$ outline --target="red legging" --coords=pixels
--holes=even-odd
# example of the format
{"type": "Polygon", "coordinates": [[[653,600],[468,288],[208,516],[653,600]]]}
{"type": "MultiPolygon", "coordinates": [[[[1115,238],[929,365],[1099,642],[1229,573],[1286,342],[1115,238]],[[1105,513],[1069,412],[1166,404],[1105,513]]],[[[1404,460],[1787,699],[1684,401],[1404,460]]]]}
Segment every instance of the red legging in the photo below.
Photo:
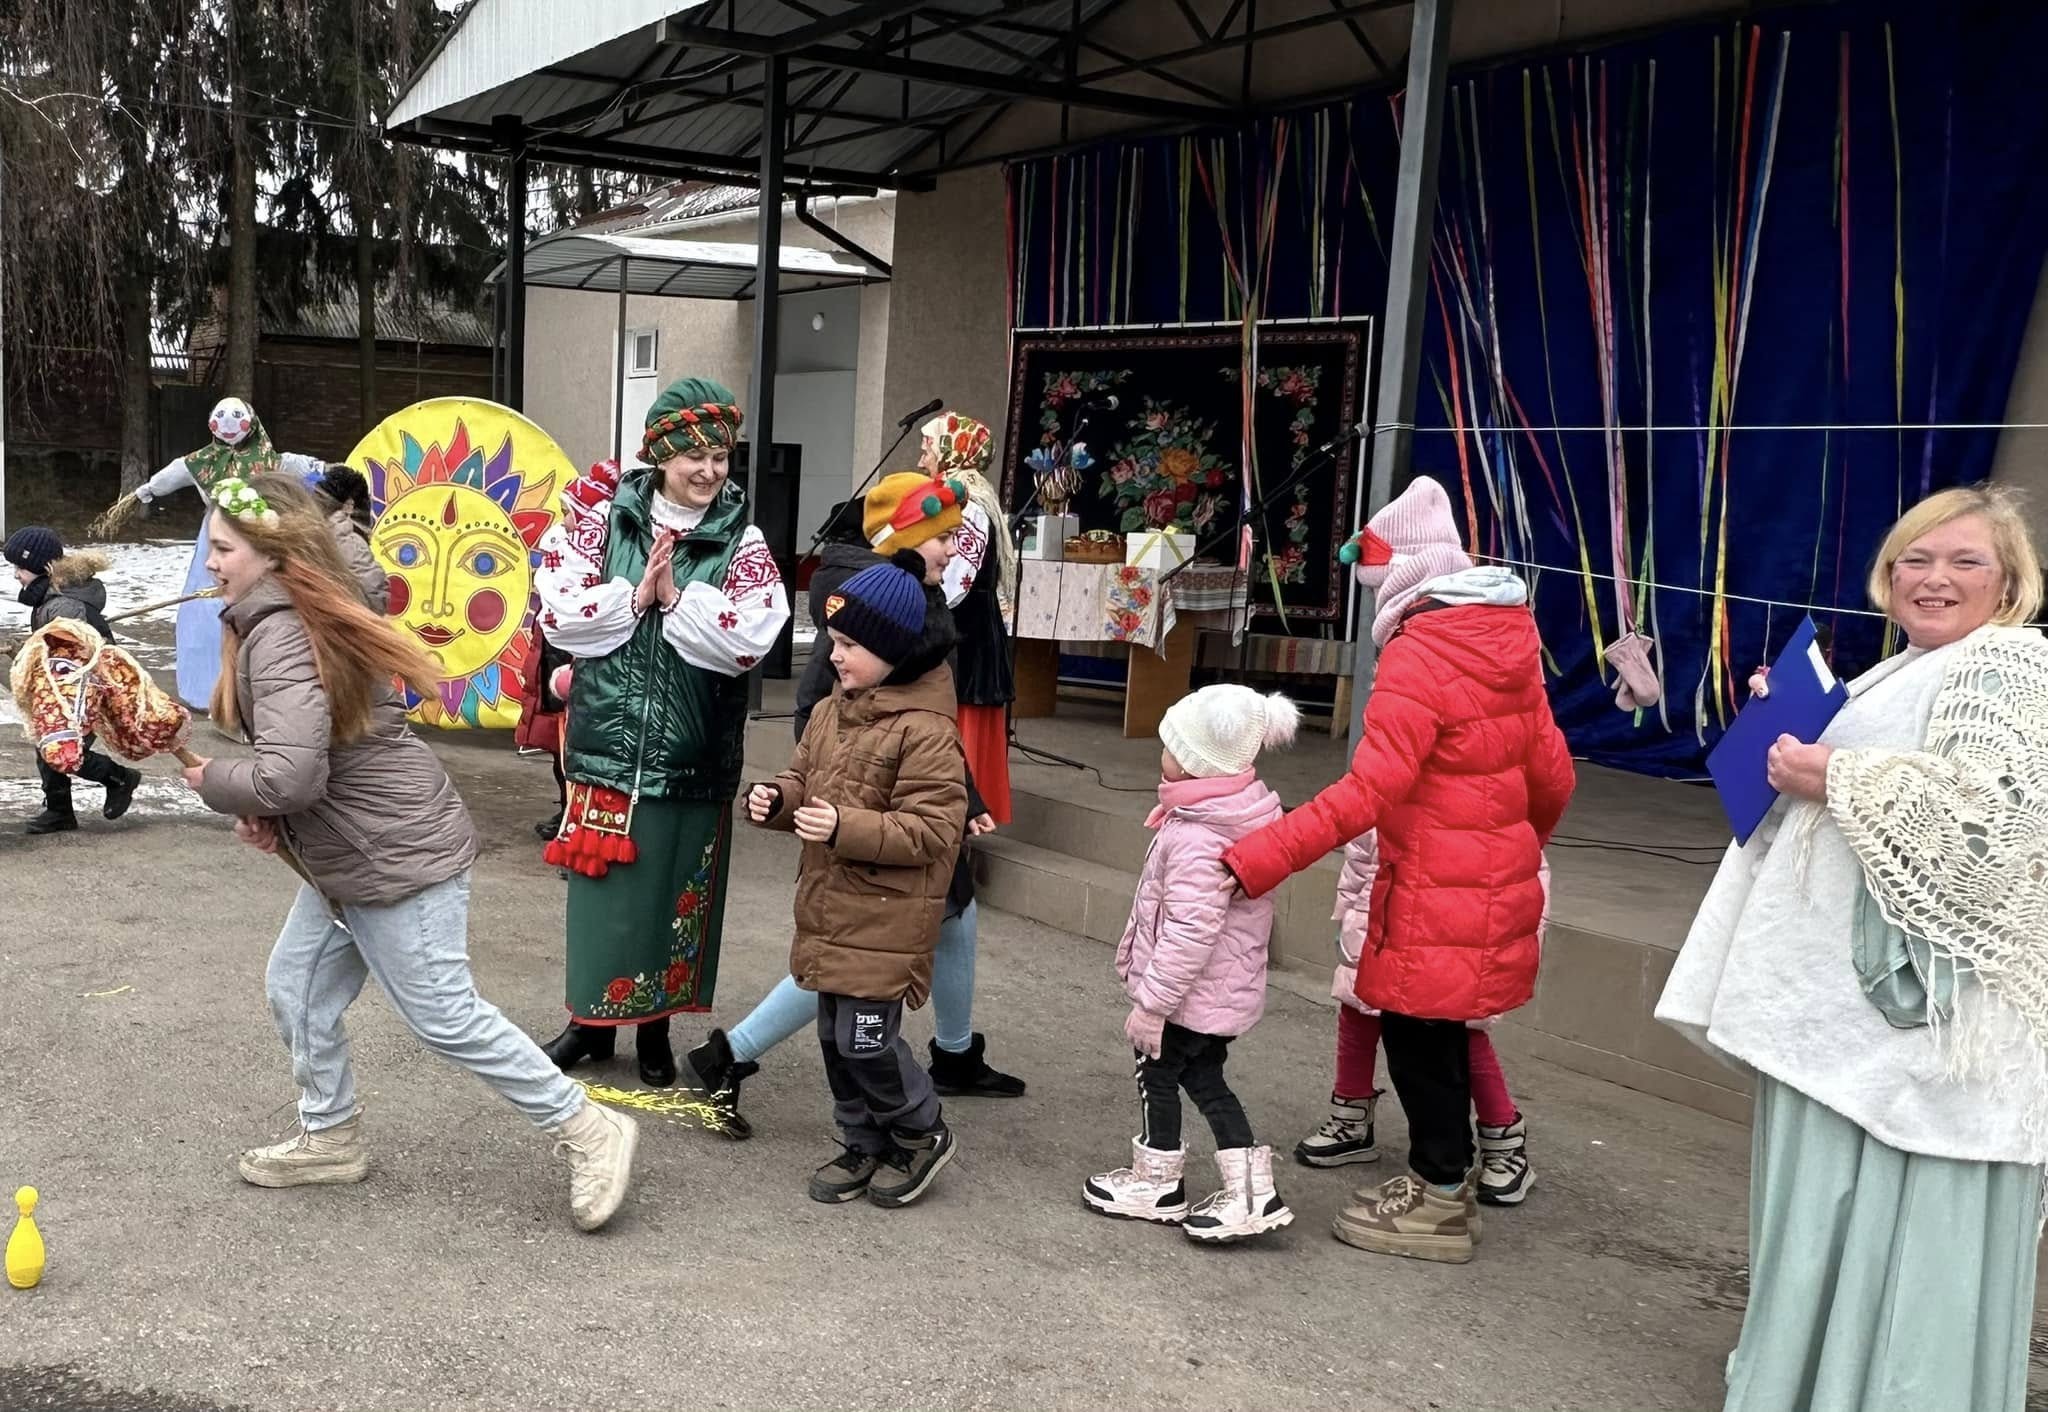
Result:
{"type": "MultiPolygon", "coordinates": [[[[1339,1005],[1335,1095],[1355,1101],[1375,1093],[1376,1052],[1380,1042],[1381,1024],[1379,1016],[1365,1014],[1349,1006],[1339,1005]]],[[[1519,1114],[1508,1090],[1498,1056],[1485,1030],[1468,1030],[1471,1091],[1478,1123],[1490,1127],[1502,1127],[1512,1124],[1519,1114]]]]}

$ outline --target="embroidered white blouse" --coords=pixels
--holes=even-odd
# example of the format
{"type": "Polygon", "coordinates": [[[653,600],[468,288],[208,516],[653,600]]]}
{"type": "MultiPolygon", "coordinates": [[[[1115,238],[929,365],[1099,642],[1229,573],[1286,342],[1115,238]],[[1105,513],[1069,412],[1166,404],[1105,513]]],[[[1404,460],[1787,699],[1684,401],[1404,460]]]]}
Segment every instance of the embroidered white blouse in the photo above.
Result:
{"type": "MultiPolygon", "coordinates": [[[[565,498],[563,516],[540,540],[541,563],[535,579],[541,603],[540,627],[552,644],[576,658],[598,658],[615,651],[630,638],[640,619],[633,602],[638,584],[623,577],[604,579],[602,571],[612,503],[608,500],[587,508],[565,498]]],[[[766,540],[757,527],[747,526],[720,587],[690,582],[662,619],[663,639],[690,665],[731,677],[747,672],[772,648],[790,615],[786,589],[766,540]]],[[[686,534],[700,523],[705,511],[680,505],[657,493],[651,499],[651,515],[657,526],[686,534]]]]}

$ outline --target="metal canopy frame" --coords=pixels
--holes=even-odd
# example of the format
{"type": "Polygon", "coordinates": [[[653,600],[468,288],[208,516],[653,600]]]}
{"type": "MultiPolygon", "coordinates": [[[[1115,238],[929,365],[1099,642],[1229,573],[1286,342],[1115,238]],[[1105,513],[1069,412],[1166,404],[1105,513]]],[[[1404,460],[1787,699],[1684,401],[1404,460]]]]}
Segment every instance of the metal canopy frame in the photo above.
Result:
{"type": "MultiPolygon", "coordinates": [[[[809,217],[805,189],[924,188],[944,171],[1041,153],[980,146],[1004,114],[1019,103],[1057,108],[1060,145],[1198,126],[1240,124],[1269,107],[1300,107],[1335,95],[1299,91],[1262,106],[1254,93],[1256,47],[1269,39],[1341,25],[1372,72],[1339,92],[1406,83],[1407,93],[1368,513],[1375,513],[1409,475],[1428,245],[1426,215],[1434,206],[1453,0],[1333,0],[1261,25],[1260,0],[1232,0],[1213,22],[1202,15],[1225,0],[1171,0],[1173,13],[1147,37],[1160,46],[1147,55],[1124,52],[1097,32],[1128,0],[719,0],[581,45],[559,0],[475,0],[408,86],[388,122],[392,139],[509,155],[506,328],[509,390],[519,406],[524,345],[525,169],[531,159],[716,180],[753,174],[759,188],[750,438],[752,475],[766,473],[773,441],[783,198],[795,186],[798,218],[859,258],[867,253],[809,217]],[[440,96],[419,93],[459,28],[488,8],[501,33],[523,18],[533,43],[562,52],[522,77],[487,83],[443,75],[440,96]],[[1410,46],[1399,76],[1359,22],[1392,8],[1410,11],[1410,46]],[[1183,67],[1233,51],[1241,56],[1235,93],[1183,67]],[[1134,120],[1113,131],[1070,132],[1077,109],[1134,120]],[[1186,43],[1167,37],[1184,24],[1186,43]]],[[[632,254],[615,256],[621,368],[632,254]]],[[[1375,659],[1364,634],[1354,664],[1360,687],[1368,687],[1375,659]]],[[[614,442],[618,442],[623,378],[614,393],[614,442]]],[[[750,704],[761,704],[759,672],[750,674],[750,704]]]]}
{"type": "MultiPolygon", "coordinates": [[[[508,125],[516,126],[526,158],[670,177],[721,179],[758,175],[765,126],[755,118],[775,109],[787,179],[811,187],[922,189],[946,171],[1029,155],[985,140],[1000,118],[1021,105],[1054,110],[1064,140],[1077,113],[1100,113],[1126,121],[1112,136],[1238,122],[1253,114],[1396,83],[1401,77],[1360,21],[1377,13],[1408,8],[1412,0],[1324,0],[1307,10],[1245,0],[1139,0],[1162,11],[1144,47],[1100,32],[1130,12],[1130,0],[714,0],[614,36],[583,52],[552,59],[519,79],[470,93],[454,71],[437,72],[453,31],[415,75],[390,115],[387,135],[397,140],[483,153],[508,153],[508,125]],[[1261,100],[1253,91],[1253,61],[1261,43],[1327,28],[1339,30],[1360,61],[1358,76],[1326,91],[1290,92],[1261,100]],[[1242,55],[1240,81],[1222,84],[1184,71],[1226,54],[1242,55]],[[770,83],[770,60],[781,60],[780,84],[770,83]]],[[[560,0],[477,0],[456,27],[493,8],[493,31],[547,24],[532,12],[560,0]]]]}

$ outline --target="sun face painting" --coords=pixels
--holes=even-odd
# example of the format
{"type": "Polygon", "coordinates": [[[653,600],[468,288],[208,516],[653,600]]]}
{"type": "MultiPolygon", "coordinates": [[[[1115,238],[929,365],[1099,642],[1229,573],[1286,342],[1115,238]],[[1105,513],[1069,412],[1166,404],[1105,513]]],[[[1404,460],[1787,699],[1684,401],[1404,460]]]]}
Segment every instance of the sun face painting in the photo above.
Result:
{"type": "Polygon", "coordinates": [[[418,403],[389,417],[360,442],[349,457],[369,481],[376,518],[371,549],[390,576],[388,613],[398,627],[439,663],[445,673],[431,696],[405,690],[407,708],[417,721],[445,728],[509,728],[519,723],[519,686],[528,666],[536,544],[557,515],[556,487],[574,478],[568,458],[545,432],[515,412],[488,402],[443,397],[418,403]]]}

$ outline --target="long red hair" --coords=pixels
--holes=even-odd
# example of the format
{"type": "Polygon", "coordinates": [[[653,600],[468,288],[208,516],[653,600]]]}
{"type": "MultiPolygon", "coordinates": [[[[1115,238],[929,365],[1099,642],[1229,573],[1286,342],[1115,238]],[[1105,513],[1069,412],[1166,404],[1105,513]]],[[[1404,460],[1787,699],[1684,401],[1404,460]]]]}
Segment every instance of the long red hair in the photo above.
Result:
{"type": "MultiPolygon", "coordinates": [[[[332,741],[341,745],[366,734],[377,692],[396,679],[429,694],[443,673],[432,657],[402,636],[364,602],[357,581],[342,558],[324,507],[299,481],[282,473],[255,475],[249,483],[276,514],[276,524],[234,519],[231,529],[274,564],[270,577],[284,589],[311,642],[317,674],[329,702],[332,741]]],[[[212,718],[226,730],[239,730],[238,671],[241,636],[224,623],[223,665],[211,700],[212,718]]]]}

